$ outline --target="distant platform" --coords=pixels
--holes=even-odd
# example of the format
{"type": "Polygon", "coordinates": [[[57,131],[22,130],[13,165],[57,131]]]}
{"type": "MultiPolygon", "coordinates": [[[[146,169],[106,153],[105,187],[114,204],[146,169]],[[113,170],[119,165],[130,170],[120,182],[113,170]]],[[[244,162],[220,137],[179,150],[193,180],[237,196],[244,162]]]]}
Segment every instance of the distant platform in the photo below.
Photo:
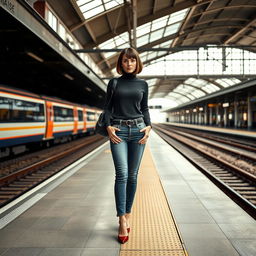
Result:
{"type": "Polygon", "coordinates": [[[215,132],[226,134],[237,135],[247,137],[256,138],[256,130],[252,131],[254,130],[239,129],[225,128],[211,126],[199,125],[188,124],[169,122],[165,122],[161,124],[165,124],[170,125],[181,127],[194,129],[210,131],[215,132]]]}

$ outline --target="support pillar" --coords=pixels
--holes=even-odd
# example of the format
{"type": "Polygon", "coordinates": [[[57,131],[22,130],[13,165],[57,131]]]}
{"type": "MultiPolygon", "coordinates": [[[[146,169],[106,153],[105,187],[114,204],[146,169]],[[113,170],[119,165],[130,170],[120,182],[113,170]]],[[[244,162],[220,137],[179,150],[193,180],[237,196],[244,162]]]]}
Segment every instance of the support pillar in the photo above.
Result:
{"type": "Polygon", "coordinates": [[[238,126],[238,102],[237,95],[235,95],[234,102],[234,128],[237,128],[238,126]]]}
{"type": "Polygon", "coordinates": [[[204,124],[207,125],[208,125],[208,107],[206,102],[204,112],[204,124]]]}
{"type": "Polygon", "coordinates": [[[216,125],[219,126],[220,122],[218,115],[219,117],[219,104],[217,104],[216,107],[216,112],[215,110],[216,114],[216,125]]]}
{"type": "Polygon", "coordinates": [[[228,122],[227,117],[227,112],[228,108],[226,106],[224,109],[224,118],[223,116],[224,122],[224,127],[227,127],[227,120],[228,122]]]}
{"type": "Polygon", "coordinates": [[[252,128],[252,108],[251,99],[251,95],[248,91],[247,104],[247,128],[250,129],[252,128]]]}
{"type": "Polygon", "coordinates": [[[212,125],[213,124],[212,115],[213,110],[211,106],[209,109],[209,124],[212,125]]]}

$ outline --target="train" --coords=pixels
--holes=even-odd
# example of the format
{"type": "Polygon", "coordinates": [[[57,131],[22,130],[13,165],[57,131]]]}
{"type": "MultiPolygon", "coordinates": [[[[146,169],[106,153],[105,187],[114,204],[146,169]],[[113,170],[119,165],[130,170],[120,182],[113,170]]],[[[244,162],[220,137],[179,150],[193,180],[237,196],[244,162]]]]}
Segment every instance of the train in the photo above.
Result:
{"type": "Polygon", "coordinates": [[[88,135],[95,133],[95,128],[97,120],[102,110],[85,105],[82,105],[70,102],[57,98],[37,94],[20,89],[4,85],[0,85],[0,158],[8,156],[11,154],[17,154],[27,150],[30,146],[39,145],[42,147],[48,147],[54,144],[71,140],[79,136],[88,135]]]}

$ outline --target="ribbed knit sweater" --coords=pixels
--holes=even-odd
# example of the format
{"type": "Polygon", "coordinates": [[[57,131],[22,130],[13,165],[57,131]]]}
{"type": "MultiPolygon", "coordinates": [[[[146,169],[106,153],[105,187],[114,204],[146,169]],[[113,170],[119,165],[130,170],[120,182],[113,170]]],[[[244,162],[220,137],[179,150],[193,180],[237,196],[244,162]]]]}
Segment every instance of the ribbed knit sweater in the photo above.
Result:
{"type": "Polygon", "coordinates": [[[110,117],[117,119],[133,119],[143,117],[144,121],[147,126],[151,126],[151,123],[148,106],[148,85],[146,81],[137,78],[136,75],[132,74],[124,73],[121,77],[112,79],[109,82],[107,88],[107,93],[105,102],[104,107],[107,126],[112,124],[111,123],[110,117]],[[117,84],[110,102],[109,101],[112,92],[113,84],[114,79],[117,79],[117,84]]]}

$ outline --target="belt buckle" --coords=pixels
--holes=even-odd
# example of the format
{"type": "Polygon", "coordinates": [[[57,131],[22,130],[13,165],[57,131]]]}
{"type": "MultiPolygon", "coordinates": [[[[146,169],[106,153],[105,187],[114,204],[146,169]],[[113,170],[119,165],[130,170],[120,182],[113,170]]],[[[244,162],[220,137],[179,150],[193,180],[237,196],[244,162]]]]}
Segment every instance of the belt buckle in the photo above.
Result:
{"type": "Polygon", "coordinates": [[[129,126],[132,124],[132,120],[125,120],[126,125],[129,126]]]}

